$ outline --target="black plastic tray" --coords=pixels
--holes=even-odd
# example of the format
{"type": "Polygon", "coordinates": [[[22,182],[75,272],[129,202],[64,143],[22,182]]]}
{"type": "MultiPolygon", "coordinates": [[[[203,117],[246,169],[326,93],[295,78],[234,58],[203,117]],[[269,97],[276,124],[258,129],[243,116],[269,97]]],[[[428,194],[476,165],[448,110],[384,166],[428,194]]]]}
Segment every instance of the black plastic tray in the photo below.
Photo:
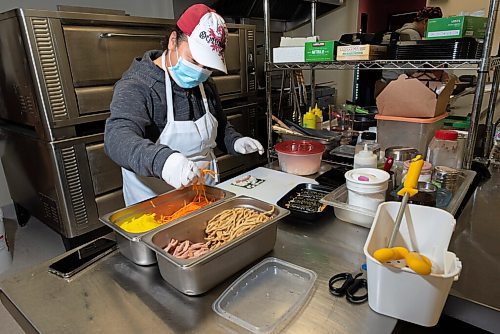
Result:
{"type": "MultiPolygon", "coordinates": [[[[307,183],[303,183],[299,184],[282,197],[277,203],[277,205],[290,211],[290,215],[286,219],[300,220],[313,221],[317,220],[326,215],[333,212],[330,206],[325,206],[323,210],[319,212],[313,212],[300,210],[293,208],[287,207],[286,204],[291,200],[296,197],[302,191],[306,190],[310,190],[321,193],[324,195],[326,195],[334,190],[333,188],[325,186],[307,183]]],[[[323,204],[319,202],[320,197],[317,201],[320,208],[323,204]]]]}
{"type": "Polygon", "coordinates": [[[315,179],[320,185],[330,187],[334,189],[346,183],[344,176],[346,172],[352,169],[352,166],[334,165],[330,170],[322,174],[315,179]]]}

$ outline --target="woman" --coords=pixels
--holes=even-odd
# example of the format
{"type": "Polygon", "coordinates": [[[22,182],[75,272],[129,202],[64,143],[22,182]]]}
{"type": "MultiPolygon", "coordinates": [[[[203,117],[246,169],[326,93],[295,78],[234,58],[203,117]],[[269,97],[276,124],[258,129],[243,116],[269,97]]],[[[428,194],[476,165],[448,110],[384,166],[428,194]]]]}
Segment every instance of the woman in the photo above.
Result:
{"type": "MultiPolygon", "coordinates": [[[[190,185],[202,176],[201,169],[218,170],[213,148],[217,147],[231,154],[265,153],[262,146],[257,140],[240,135],[228,122],[224,113],[213,81],[208,80],[213,69],[227,73],[224,55],[227,37],[227,29],[221,16],[205,5],[197,4],[188,8],[179,19],[176,28],[169,36],[167,51],[147,51],[141,59],[136,59],[116,84],[110,109],[111,115],[105,125],[105,150],[109,157],[122,167],[124,199],[126,206],[148,199],[168,190],[165,183],[177,189],[190,185]]],[[[205,183],[212,184],[219,180],[206,177],[205,183]]]]}

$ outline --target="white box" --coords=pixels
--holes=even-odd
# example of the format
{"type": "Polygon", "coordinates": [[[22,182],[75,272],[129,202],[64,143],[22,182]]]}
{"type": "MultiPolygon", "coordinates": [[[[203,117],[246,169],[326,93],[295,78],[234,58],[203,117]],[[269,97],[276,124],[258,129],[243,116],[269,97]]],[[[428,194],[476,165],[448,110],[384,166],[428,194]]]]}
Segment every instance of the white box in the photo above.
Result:
{"type": "Polygon", "coordinates": [[[443,210],[431,207],[409,204],[406,209],[394,246],[402,246],[407,248],[411,251],[417,251],[430,259],[432,263],[432,271],[430,275],[420,275],[405,267],[399,268],[381,263],[371,255],[378,249],[387,247],[398,211],[400,207],[400,202],[387,202],[379,205],[373,224],[364,247],[367,265],[368,289],[368,299],[370,308],[379,313],[424,326],[433,326],[437,324],[453,282],[458,279],[461,268],[461,263],[455,255],[447,250],[456,221],[451,214],[443,210]]]}
{"type": "Polygon", "coordinates": [[[273,62],[276,63],[300,62],[305,62],[305,46],[299,46],[297,47],[283,47],[273,48],[273,62]]]}
{"type": "Polygon", "coordinates": [[[289,47],[304,46],[306,42],[315,42],[319,41],[319,36],[303,37],[288,37],[282,36],[280,42],[280,47],[289,47]]]}

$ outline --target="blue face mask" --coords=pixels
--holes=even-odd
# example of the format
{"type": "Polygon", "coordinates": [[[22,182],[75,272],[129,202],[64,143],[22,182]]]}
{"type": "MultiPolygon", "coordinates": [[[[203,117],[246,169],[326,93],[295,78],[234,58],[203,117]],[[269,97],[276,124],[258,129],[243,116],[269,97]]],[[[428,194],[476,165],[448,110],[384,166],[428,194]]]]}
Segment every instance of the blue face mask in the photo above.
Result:
{"type": "MultiPolygon", "coordinates": [[[[178,61],[176,65],[169,67],[170,72],[171,71],[173,78],[178,85],[183,88],[192,88],[197,86],[208,79],[211,75],[212,71],[202,68],[186,60],[181,57],[178,57],[178,61]]],[[[170,52],[169,57],[170,64],[172,64],[170,57],[170,52]]]]}

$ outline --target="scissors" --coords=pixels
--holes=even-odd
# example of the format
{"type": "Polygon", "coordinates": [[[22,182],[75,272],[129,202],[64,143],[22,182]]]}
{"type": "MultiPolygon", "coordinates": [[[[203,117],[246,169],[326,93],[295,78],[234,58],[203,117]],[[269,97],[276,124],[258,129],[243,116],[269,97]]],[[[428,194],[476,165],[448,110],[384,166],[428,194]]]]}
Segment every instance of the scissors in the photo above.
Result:
{"type": "Polygon", "coordinates": [[[329,283],[329,290],[331,294],[338,297],[342,297],[345,295],[347,300],[352,303],[356,304],[360,304],[368,300],[368,291],[367,280],[364,278],[357,278],[363,275],[363,273],[360,273],[353,277],[351,273],[340,273],[330,278],[329,283]],[[360,289],[365,289],[366,292],[362,295],[356,294],[360,289]],[[339,283],[337,282],[342,282],[341,286],[338,288],[339,283]]]}

